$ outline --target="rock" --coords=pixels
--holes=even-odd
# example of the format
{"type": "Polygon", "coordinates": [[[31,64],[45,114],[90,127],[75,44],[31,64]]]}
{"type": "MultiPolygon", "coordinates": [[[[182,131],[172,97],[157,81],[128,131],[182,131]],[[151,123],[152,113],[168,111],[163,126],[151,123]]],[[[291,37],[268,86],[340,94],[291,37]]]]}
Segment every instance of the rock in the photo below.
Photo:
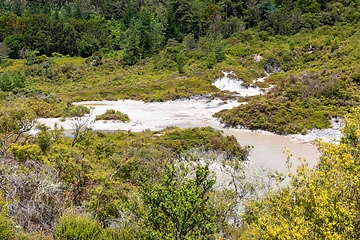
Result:
{"type": "Polygon", "coordinates": [[[263,58],[261,55],[257,54],[254,55],[254,60],[257,62],[261,61],[263,58]]]}

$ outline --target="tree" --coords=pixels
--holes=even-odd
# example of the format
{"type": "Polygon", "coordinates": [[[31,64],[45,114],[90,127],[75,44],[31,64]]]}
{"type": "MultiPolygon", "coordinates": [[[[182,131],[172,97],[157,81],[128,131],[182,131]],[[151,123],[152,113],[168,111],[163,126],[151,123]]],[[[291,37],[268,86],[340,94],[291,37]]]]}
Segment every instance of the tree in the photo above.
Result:
{"type": "MultiPolygon", "coordinates": [[[[239,17],[243,15],[243,11],[245,10],[244,3],[244,1],[240,0],[221,0],[223,1],[219,1],[218,5],[222,6],[225,10],[226,16],[227,18],[231,16],[235,17],[239,17]]],[[[246,4],[246,1],[245,2],[246,4]]]]}
{"type": "Polygon", "coordinates": [[[182,74],[185,72],[184,69],[183,69],[186,64],[186,61],[183,53],[182,52],[180,53],[176,56],[176,60],[178,71],[181,75],[182,74]]]}
{"type": "Polygon", "coordinates": [[[15,88],[24,88],[25,86],[26,77],[19,71],[18,71],[13,75],[12,80],[14,89],[15,88]]]}
{"type": "Polygon", "coordinates": [[[126,37],[127,41],[126,46],[124,53],[123,58],[124,63],[128,65],[134,65],[141,57],[140,40],[139,31],[138,31],[140,23],[141,22],[134,20],[136,19],[132,19],[131,23],[132,23],[130,27],[127,29],[126,33],[126,37]]]}
{"type": "Polygon", "coordinates": [[[157,182],[146,181],[140,187],[144,208],[136,209],[136,213],[140,215],[146,230],[147,236],[151,239],[209,239],[216,229],[214,216],[212,216],[209,204],[209,194],[216,180],[210,177],[209,164],[197,167],[195,173],[191,173],[187,167],[181,172],[177,166],[167,166],[162,175],[162,179],[157,182]]]}
{"type": "Polygon", "coordinates": [[[211,3],[209,4],[208,4],[204,10],[204,12],[202,15],[202,21],[204,24],[205,29],[206,27],[207,32],[216,33],[220,32],[221,26],[220,24],[224,15],[224,10],[223,8],[211,3]]]}
{"type": "Polygon", "coordinates": [[[183,0],[171,0],[169,5],[169,9],[167,17],[167,32],[168,38],[175,37],[178,41],[182,41],[184,36],[190,33],[197,33],[198,28],[200,21],[202,5],[200,1],[194,0],[189,1],[183,0]]]}
{"type": "Polygon", "coordinates": [[[207,53],[206,59],[206,63],[209,68],[210,68],[218,62],[224,61],[225,57],[225,47],[221,34],[216,35],[218,36],[210,34],[209,33],[206,37],[205,42],[208,54],[207,53]]]}
{"type": "Polygon", "coordinates": [[[92,122],[90,122],[91,112],[88,114],[84,114],[80,112],[80,114],[76,114],[71,120],[72,129],[73,129],[74,138],[72,143],[72,147],[79,141],[82,131],[87,129],[91,127],[92,122]]]}
{"type": "Polygon", "coordinates": [[[148,7],[143,7],[136,18],[134,17],[131,21],[130,25],[125,34],[125,49],[124,53],[123,58],[124,63],[128,65],[133,65],[142,58],[151,57],[154,53],[158,52],[163,42],[163,36],[162,32],[163,28],[163,25],[157,15],[153,10],[148,7]]]}
{"type": "Polygon", "coordinates": [[[4,72],[0,77],[0,89],[3,91],[7,92],[12,90],[13,88],[13,82],[12,78],[8,72],[4,72]]]}
{"type": "Polygon", "coordinates": [[[202,1],[198,0],[195,0],[191,6],[192,8],[192,12],[193,16],[192,17],[192,21],[194,25],[195,30],[197,33],[197,44],[198,44],[197,48],[199,48],[200,42],[201,31],[202,25],[201,17],[203,14],[205,5],[204,5],[202,1]]]}
{"type": "Polygon", "coordinates": [[[10,49],[8,48],[6,44],[0,42],[0,65],[3,64],[8,57],[9,52],[10,54],[10,49]]]}
{"type": "Polygon", "coordinates": [[[20,99],[10,103],[7,103],[1,108],[0,113],[0,155],[4,155],[12,143],[18,142],[23,134],[29,132],[35,125],[37,117],[34,111],[24,99],[20,99]]]}

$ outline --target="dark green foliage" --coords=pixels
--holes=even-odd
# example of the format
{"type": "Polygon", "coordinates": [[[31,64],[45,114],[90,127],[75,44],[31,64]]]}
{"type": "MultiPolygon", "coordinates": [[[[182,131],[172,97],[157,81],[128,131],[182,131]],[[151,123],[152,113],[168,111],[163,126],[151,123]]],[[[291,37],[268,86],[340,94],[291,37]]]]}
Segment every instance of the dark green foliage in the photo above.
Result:
{"type": "Polygon", "coordinates": [[[25,85],[26,77],[19,71],[15,72],[15,73],[12,78],[13,86],[14,88],[18,88],[20,89],[25,87],[25,85]]]}
{"type": "Polygon", "coordinates": [[[36,128],[39,132],[37,134],[37,142],[40,147],[40,149],[44,152],[45,152],[50,149],[51,139],[50,128],[43,124],[41,124],[36,127],[36,128]]]}
{"type": "Polygon", "coordinates": [[[143,7],[139,14],[136,18],[132,18],[129,26],[125,33],[124,46],[124,51],[123,60],[125,64],[129,65],[133,65],[137,62],[142,58],[151,57],[154,53],[158,52],[163,42],[162,25],[160,18],[152,11],[150,7],[143,7]]]}
{"type": "Polygon", "coordinates": [[[194,14],[194,10],[193,6],[195,5],[195,0],[188,1],[182,0],[179,1],[171,0],[169,6],[169,11],[167,16],[168,22],[167,31],[168,38],[174,38],[178,40],[178,41],[182,41],[183,37],[188,34],[197,32],[195,21],[198,19],[194,19],[195,15],[194,14]]]}
{"type": "Polygon", "coordinates": [[[184,67],[186,64],[186,62],[183,54],[181,53],[180,53],[176,56],[176,60],[178,71],[181,74],[185,73],[184,68],[184,67]]]}
{"type": "Polygon", "coordinates": [[[216,180],[212,179],[209,173],[209,165],[203,167],[199,166],[191,178],[187,169],[180,171],[177,167],[169,166],[163,171],[161,180],[155,183],[148,181],[141,185],[141,194],[144,205],[144,209],[136,209],[136,213],[140,215],[143,220],[146,235],[144,237],[148,239],[211,239],[216,229],[215,220],[209,204],[209,194],[216,180]]]}
{"type": "Polygon", "coordinates": [[[140,38],[138,30],[139,26],[141,23],[132,19],[131,27],[127,30],[126,35],[127,42],[123,57],[123,60],[125,64],[130,65],[134,65],[141,57],[140,40],[140,38]]]}
{"type": "Polygon", "coordinates": [[[0,89],[3,91],[8,92],[13,90],[14,89],[20,89],[25,87],[25,82],[26,78],[25,77],[20,71],[18,71],[11,75],[7,72],[4,72],[0,77],[0,89]]]}
{"type": "Polygon", "coordinates": [[[126,122],[130,121],[130,119],[128,115],[120,112],[121,111],[116,111],[112,109],[107,109],[105,113],[100,115],[96,116],[95,120],[117,120],[122,122],[126,122]]]}
{"type": "Polygon", "coordinates": [[[101,64],[102,62],[103,57],[103,53],[100,51],[96,52],[94,52],[91,57],[90,57],[86,59],[86,63],[90,63],[90,66],[97,66],[101,64]]]}
{"type": "Polygon", "coordinates": [[[3,73],[0,77],[0,89],[3,91],[11,91],[13,88],[13,83],[12,78],[8,72],[3,73]]]}
{"type": "Polygon", "coordinates": [[[44,55],[40,56],[39,55],[40,52],[36,50],[37,51],[32,51],[25,55],[26,62],[25,63],[26,65],[39,64],[47,60],[47,56],[44,55]]]}
{"type": "Polygon", "coordinates": [[[88,107],[81,105],[75,105],[75,106],[71,104],[70,106],[69,102],[64,109],[65,113],[65,116],[70,117],[81,117],[85,115],[83,114],[88,114],[90,113],[90,109],[88,107]]]}
{"type": "Polygon", "coordinates": [[[221,35],[220,34],[216,35],[208,34],[210,35],[206,36],[206,42],[205,42],[207,50],[207,64],[209,68],[210,68],[218,62],[220,62],[224,60],[225,58],[225,47],[224,42],[221,35]]]}
{"type": "Polygon", "coordinates": [[[10,52],[10,50],[7,46],[7,45],[1,42],[0,43],[0,66],[6,65],[6,61],[10,52]]]}
{"type": "MultiPolygon", "coordinates": [[[[188,34],[194,35],[198,48],[202,37],[208,34],[218,33],[227,38],[233,34],[245,30],[245,26],[267,31],[272,35],[293,35],[304,29],[313,29],[322,26],[346,22],[354,24],[360,19],[356,3],[334,1],[330,2],[308,1],[272,1],[268,0],[256,1],[238,1],[228,0],[224,1],[204,2],[195,0],[187,1],[157,1],[146,3],[139,1],[101,1],[94,3],[83,1],[51,1],[27,3],[10,0],[3,4],[0,20],[0,41],[6,44],[10,50],[10,58],[20,58],[22,50],[39,51],[39,55],[45,55],[50,56],[51,52],[87,57],[103,48],[124,51],[123,62],[128,65],[133,65],[141,59],[149,57],[163,49],[164,44],[163,40],[175,39],[180,43],[188,34]]],[[[222,54],[215,53],[217,63],[223,58],[222,54]]]]}

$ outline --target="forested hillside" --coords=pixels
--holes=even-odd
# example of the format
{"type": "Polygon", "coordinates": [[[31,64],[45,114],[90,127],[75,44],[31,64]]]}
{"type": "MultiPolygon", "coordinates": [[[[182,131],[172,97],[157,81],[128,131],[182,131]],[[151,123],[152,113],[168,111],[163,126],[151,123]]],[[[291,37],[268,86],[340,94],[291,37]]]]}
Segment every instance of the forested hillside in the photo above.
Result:
{"type": "MultiPolygon", "coordinates": [[[[360,0],[331,1],[309,0],[220,0],[130,0],[76,0],[72,1],[52,0],[0,0],[0,239],[359,239],[358,152],[359,145],[360,61],[360,0]],[[209,99],[235,99],[246,104],[216,113],[216,117],[226,126],[265,130],[281,134],[296,133],[306,134],[308,130],[328,128],[331,122],[345,117],[344,137],[338,145],[318,143],[322,155],[319,163],[313,170],[305,164],[289,176],[275,172],[244,175],[250,147],[240,145],[235,139],[209,127],[186,129],[171,127],[158,131],[106,133],[83,127],[91,109],[72,103],[80,101],[128,99],[161,102],[195,97],[209,99]],[[244,87],[260,87],[265,94],[251,97],[240,97],[234,92],[220,90],[211,84],[224,73],[240,81],[244,87]],[[73,138],[65,137],[64,130],[56,126],[52,129],[44,125],[37,125],[36,119],[51,117],[73,120],[73,138]],[[217,189],[211,167],[215,164],[231,176],[230,187],[217,189]],[[287,176],[291,182],[284,188],[279,185],[287,176]],[[265,77],[263,82],[253,82],[259,77],[265,77]],[[37,130],[30,136],[30,130],[37,130]]],[[[105,114],[97,116],[96,120],[130,121],[128,114],[109,109],[105,114]]]]}
{"type": "Polygon", "coordinates": [[[304,30],[311,30],[323,26],[333,26],[339,23],[356,23],[360,18],[357,1],[317,1],[313,0],[303,1],[270,1],[234,1],[230,0],[218,1],[200,1],[196,0],[186,1],[140,1],[118,1],[114,0],[104,1],[53,1],[49,0],[33,1],[20,1],[2,0],[0,4],[1,16],[0,24],[1,30],[0,42],[7,45],[10,51],[9,56],[13,58],[20,58],[25,56],[28,51],[39,51],[40,55],[44,54],[48,56],[55,52],[65,55],[88,57],[95,52],[102,49],[109,51],[123,50],[125,54],[123,61],[127,64],[134,64],[139,60],[154,55],[164,48],[171,38],[181,43],[185,38],[190,47],[196,47],[202,37],[213,35],[213,37],[228,38],[233,34],[249,28],[255,28],[261,31],[265,31],[272,36],[279,35],[289,36],[304,30]]]}

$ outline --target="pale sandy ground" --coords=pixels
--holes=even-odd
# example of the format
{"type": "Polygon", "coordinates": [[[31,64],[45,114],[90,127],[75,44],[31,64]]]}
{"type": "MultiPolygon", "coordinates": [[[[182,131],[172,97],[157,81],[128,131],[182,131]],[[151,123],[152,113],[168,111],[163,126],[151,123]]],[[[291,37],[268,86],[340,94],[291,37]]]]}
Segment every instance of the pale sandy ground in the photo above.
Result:
{"type": "MultiPolygon", "coordinates": [[[[316,146],[310,144],[314,139],[319,137],[326,140],[338,140],[341,136],[340,130],[342,126],[342,120],[333,121],[333,128],[322,130],[315,129],[310,131],[307,135],[298,135],[282,136],[263,131],[253,131],[241,129],[223,128],[220,124],[218,120],[212,117],[213,114],[223,109],[229,109],[244,103],[240,103],[236,101],[229,101],[225,102],[218,99],[209,101],[207,99],[194,97],[193,99],[187,100],[181,100],[158,103],[145,103],[141,101],[126,100],[112,101],[92,101],[75,103],[85,105],[93,108],[90,118],[90,122],[94,120],[96,116],[102,114],[108,109],[118,110],[129,115],[131,121],[127,123],[123,123],[116,121],[97,121],[87,125],[95,130],[110,131],[123,130],[137,132],[149,129],[153,131],[161,130],[168,126],[176,126],[182,128],[210,126],[216,129],[223,130],[226,135],[234,135],[241,145],[249,145],[254,147],[251,151],[249,158],[251,168],[256,169],[260,167],[271,169],[276,169],[282,172],[287,171],[286,156],[283,152],[286,147],[292,154],[291,161],[294,163],[292,172],[299,163],[298,158],[305,159],[312,166],[317,163],[319,155],[316,146]]],[[[258,87],[245,88],[241,86],[241,82],[229,77],[229,73],[224,73],[225,76],[214,82],[214,85],[223,90],[237,91],[240,96],[251,96],[263,93],[258,87]]],[[[52,128],[55,122],[64,127],[67,133],[71,133],[72,126],[70,118],[63,122],[58,119],[51,118],[49,119],[39,119],[38,123],[44,123],[52,128]]],[[[254,81],[260,81],[263,79],[258,79],[254,81]]]]}
{"type": "MultiPolygon", "coordinates": [[[[139,132],[148,129],[155,131],[160,130],[168,126],[176,126],[181,128],[210,126],[219,130],[223,130],[226,135],[233,135],[237,138],[241,145],[250,145],[254,146],[250,155],[250,159],[253,165],[257,164],[262,165],[267,168],[277,169],[282,171],[286,169],[286,156],[282,153],[285,147],[295,156],[291,159],[296,162],[298,157],[305,157],[310,164],[316,163],[319,153],[314,145],[305,144],[300,141],[294,136],[282,136],[263,131],[253,131],[241,129],[223,128],[220,124],[217,119],[213,118],[212,114],[226,108],[231,108],[238,105],[236,101],[224,102],[217,100],[209,102],[203,99],[201,100],[194,100],[172,101],[161,103],[146,103],[139,101],[125,100],[113,101],[83,102],[75,103],[93,107],[92,114],[90,120],[94,120],[96,115],[102,114],[108,109],[113,109],[118,110],[129,115],[131,121],[128,123],[123,123],[116,121],[97,121],[91,125],[94,130],[110,131],[121,130],[139,132]]],[[[60,119],[39,119],[39,123],[44,123],[51,127],[56,122],[67,130],[71,131],[71,120],[69,119],[64,122],[60,122],[60,119]]]]}

